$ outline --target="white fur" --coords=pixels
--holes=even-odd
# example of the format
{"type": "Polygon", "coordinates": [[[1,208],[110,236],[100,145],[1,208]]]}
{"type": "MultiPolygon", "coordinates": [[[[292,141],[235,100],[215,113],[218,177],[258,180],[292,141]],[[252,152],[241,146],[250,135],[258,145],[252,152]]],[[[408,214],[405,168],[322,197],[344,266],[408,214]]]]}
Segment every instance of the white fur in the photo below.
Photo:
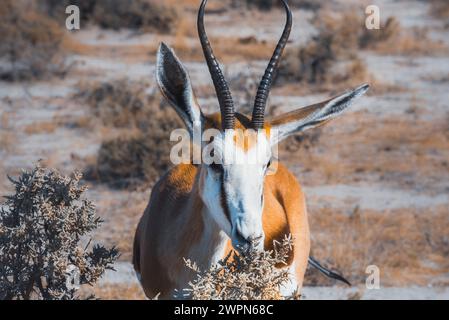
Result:
{"type": "Polygon", "coordinates": [[[262,222],[263,203],[261,200],[267,165],[271,157],[271,147],[266,135],[262,133],[258,135],[258,142],[246,151],[235,145],[234,130],[227,130],[225,134],[221,133],[215,136],[214,141],[215,158],[223,159],[223,174],[215,172],[212,168],[207,168],[202,197],[204,202],[217,223],[233,241],[234,245],[238,244],[236,240],[236,231],[246,239],[261,238],[260,245],[262,247],[264,236],[262,222]],[[221,204],[221,192],[224,192],[231,218],[231,222],[226,216],[221,204]]]}
{"type": "Polygon", "coordinates": [[[289,281],[280,287],[280,292],[282,296],[287,297],[292,295],[298,288],[298,283],[296,278],[295,267],[295,263],[294,263],[287,268],[289,268],[288,273],[289,271],[289,281]]]}

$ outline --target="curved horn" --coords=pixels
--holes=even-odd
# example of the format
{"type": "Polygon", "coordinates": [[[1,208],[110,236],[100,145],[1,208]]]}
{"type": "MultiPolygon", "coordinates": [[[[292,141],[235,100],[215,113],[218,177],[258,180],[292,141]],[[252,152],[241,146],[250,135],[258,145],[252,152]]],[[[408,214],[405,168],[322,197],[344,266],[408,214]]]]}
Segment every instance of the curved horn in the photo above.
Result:
{"type": "Polygon", "coordinates": [[[219,103],[222,117],[222,126],[223,130],[230,129],[234,129],[235,125],[235,113],[233,100],[229,88],[215,56],[214,56],[212,48],[207,36],[204,25],[204,17],[207,0],[203,0],[199,9],[197,25],[200,40],[205,58],[212,78],[219,103]]]}
{"type": "Polygon", "coordinates": [[[279,41],[262,79],[258,88],[257,93],[255,100],[253,112],[252,117],[252,125],[254,129],[259,129],[263,128],[264,124],[264,120],[265,110],[266,104],[273,80],[274,73],[275,73],[279,65],[280,59],[288,40],[291,31],[292,25],[292,14],[286,0],[281,0],[285,8],[287,16],[286,24],[282,35],[279,41]]]}

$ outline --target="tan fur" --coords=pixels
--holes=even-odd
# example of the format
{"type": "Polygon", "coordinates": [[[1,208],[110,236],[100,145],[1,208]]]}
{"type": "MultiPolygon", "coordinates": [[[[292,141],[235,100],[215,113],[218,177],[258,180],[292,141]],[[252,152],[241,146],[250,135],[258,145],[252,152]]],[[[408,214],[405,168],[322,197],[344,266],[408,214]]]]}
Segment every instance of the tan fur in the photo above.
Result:
{"type": "MultiPolygon", "coordinates": [[[[206,228],[213,228],[213,225],[203,213],[204,206],[198,195],[198,191],[201,186],[202,166],[184,165],[178,165],[163,176],[153,189],[150,201],[139,223],[135,238],[133,263],[136,271],[141,274],[143,287],[146,295],[151,298],[160,293],[162,298],[171,298],[174,289],[181,289],[185,287],[190,279],[191,274],[184,265],[183,257],[190,258],[197,253],[201,252],[196,261],[200,267],[207,264],[211,254],[212,247],[221,240],[214,238],[206,238],[206,228]]],[[[290,266],[294,261],[297,281],[301,288],[307,263],[310,248],[309,229],[304,195],[299,184],[294,176],[283,165],[279,163],[275,174],[266,176],[264,188],[265,205],[263,215],[263,228],[266,236],[264,245],[266,249],[272,249],[273,240],[281,241],[285,235],[291,233],[294,238],[294,250],[288,261],[290,266]]],[[[206,128],[221,128],[220,117],[218,113],[207,118],[206,128]]],[[[245,116],[238,114],[236,128],[246,129],[249,125],[249,121],[245,116]]],[[[230,240],[224,252],[225,256],[232,247],[230,240]]]]}

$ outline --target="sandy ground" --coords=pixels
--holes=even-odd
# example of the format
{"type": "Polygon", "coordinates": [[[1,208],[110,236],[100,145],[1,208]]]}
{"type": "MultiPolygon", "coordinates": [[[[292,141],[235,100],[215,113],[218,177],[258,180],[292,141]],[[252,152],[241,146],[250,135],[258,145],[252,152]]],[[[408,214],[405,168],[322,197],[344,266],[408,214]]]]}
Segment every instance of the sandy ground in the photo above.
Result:
{"type": "MultiPolygon", "coordinates": [[[[430,286],[426,287],[418,286],[406,287],[384,287],[380,284],[380,289],[368,289],[362,286],[346,287],[337,286],[329,287],[303,287],[303,299],[308,300],[345,300],[349,299],[368,300],[418,300],[422,299],[441,300],[449,300],[449,287],[434,287],[430,286]]],[[[101,285],[138,286],[139,284],[137,280],[131,263],[122,262],[115,265],[116,271],[108,271],[104,276],[100,282],[101,285]]]]}

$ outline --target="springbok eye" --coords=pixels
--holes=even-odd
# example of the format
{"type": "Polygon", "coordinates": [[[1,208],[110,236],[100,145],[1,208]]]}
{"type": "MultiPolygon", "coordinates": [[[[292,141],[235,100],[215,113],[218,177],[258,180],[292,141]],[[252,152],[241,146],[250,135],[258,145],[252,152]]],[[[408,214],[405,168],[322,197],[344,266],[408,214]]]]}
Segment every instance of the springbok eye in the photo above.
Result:
{"type": "Polygon", "coordinates": [[[271,159],[270,159],[266,167],[267,167],[267,169],[270,167],[272,162],[271,163],[271,159]]]}

